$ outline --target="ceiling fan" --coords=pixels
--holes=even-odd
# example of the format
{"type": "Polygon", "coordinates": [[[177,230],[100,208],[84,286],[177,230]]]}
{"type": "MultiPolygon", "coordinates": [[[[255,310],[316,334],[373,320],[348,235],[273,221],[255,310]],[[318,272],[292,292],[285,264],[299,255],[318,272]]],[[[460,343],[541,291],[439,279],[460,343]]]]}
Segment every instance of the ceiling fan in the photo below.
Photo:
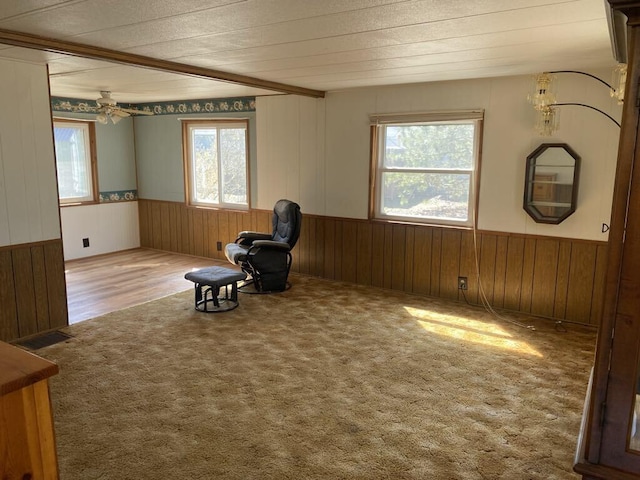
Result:
{"type": "Polygon", "coordinates": [[[96,121],[102,124],[106,124],[110,121],[114,124],[118,123],[123,118],[128,117],[132,114],[149,115],[153,115],[153,113],[148,111],[121,107],[117,105],[117,102],[112,97],[110,91],[100,91],[101,97],[96,100],[97,105],[96,110],[99,113],[96,117],[96,121]]]}

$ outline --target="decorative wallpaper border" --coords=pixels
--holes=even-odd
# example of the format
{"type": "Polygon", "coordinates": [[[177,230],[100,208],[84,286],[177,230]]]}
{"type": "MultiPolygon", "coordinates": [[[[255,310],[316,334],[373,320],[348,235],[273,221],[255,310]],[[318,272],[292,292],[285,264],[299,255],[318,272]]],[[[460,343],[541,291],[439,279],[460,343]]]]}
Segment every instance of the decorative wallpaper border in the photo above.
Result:
{"type": "MultiPolygon", "coordinates": [[[[126,103],[118,103],[119,106],[151,112],[155,115],[188,114],[216,113],[239,112],[255,112],[255,97],[238,97],[236,98],[206,99],[128,104],[126,103]]],[[[53,111],[62,112],[85,113],[91,113],[95,112],[96,104],[95,100],[87,100],[62,97],[51,97],[51,107],[53,111]]]]}
{"type": "Polygon", "coordinates": [[[255,97],[240,97],[238,98],[208,99],[144,103],[135,104],[133,108],[149,111],[156,115],[179,114],[188,114],[238,112],[251,112],[255,111],[255,97]]]}
{"type": "Polygon", "coordinates": [[[137,190],[121,190],[119,191],[112,191],[100,192],[99,197],[99,203],[110,203],[128,201],[133,201],[138,199],[137,190]]]}
{"type": "MultiPolygon", "coordinates": [[[[64,97],[55,97],[51,96],[51,107],[53,111],[60,112],[85,113],[95,113],[96,109],[98,106],[95,100],[88,100],[64,97]]],[[[135,108],[136,105],[118,102],[118,105],[124,108],[135,108]]]]}

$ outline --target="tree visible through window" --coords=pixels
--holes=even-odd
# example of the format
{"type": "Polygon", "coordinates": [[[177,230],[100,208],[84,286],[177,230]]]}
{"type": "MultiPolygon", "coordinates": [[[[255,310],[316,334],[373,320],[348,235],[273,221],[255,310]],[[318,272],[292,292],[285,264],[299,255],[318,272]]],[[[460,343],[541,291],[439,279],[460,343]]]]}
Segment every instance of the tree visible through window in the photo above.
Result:
{"type": "Polygon", "coordinates": [[[248,208],[247,143],[247,121],[218,121],[196,122],[185,122],[185,139],[187,150],[186,168],[187,172],[187,184],[190,204],[204,206],[226,206],[234,208],[248,208]]]}
{"type": "Polygon", "coordinates": [[[92,152],[93,124],[88,122],[68,121],[54,121],[54,139],[58,182],[59,198],[61,204],[89,202],[95,201],[96,192],[95,183],[95,163],[92,152]]]}
{"type": "Polygon", "coordinates": [[[374,216],[378,218],[470,226],[473,221],[472,214],[475,201],[475,174],[477,166],[478,149],[477,120],[458,120],[445,122],[397,123],[376,126],[378,141],[377,147],[374,216]]]}

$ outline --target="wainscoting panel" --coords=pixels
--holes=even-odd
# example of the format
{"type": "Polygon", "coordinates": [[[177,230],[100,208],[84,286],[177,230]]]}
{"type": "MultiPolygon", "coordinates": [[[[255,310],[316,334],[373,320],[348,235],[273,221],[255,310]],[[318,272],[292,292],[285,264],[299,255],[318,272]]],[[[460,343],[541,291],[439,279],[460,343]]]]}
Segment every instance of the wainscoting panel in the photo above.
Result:
{"type": "Polygon", "coordinates": [[[87,205],[65,206],[60,209],[65,260],[71,260],[140,247],[140,242],[139,238],[140,230],[138,222],[139,218],[137,201],[115,201],[103,203],[87,205]],[[89,239],[89,246],[85,247],[83,241],[84,237],[89,239]]]}
{"type": "Polygon", "coordinates": [[[67,313],[66,292],[62,246],[60,239],[29,244],[25,244],[0,248],[0,321],[0,341],[10,341],[67,325],[68,320],[67,313]]]}
{"type": "MultiPolygon", "coordinates": [[[[586,324],[598,325],[601,313],[607,254],[607,245],[603,242],[520,235],[497,232],[476,232],[446,228],[381,223],[361,220],[305,215],[299,241],[294,250],[293,271],[326,278],[479,304],[483,297],[494,307],[586,324]],[[457,290],[459,276],[467,277],[468,291],[457,290]]],[[[189,208],[179,203],[139,199],[141,246],[219,259],[224,259],[224,253],[216,249],[216,242],[224,244],[234,241],[240,230],[271,231],[271,211],[235,212],[189,208]]]]}

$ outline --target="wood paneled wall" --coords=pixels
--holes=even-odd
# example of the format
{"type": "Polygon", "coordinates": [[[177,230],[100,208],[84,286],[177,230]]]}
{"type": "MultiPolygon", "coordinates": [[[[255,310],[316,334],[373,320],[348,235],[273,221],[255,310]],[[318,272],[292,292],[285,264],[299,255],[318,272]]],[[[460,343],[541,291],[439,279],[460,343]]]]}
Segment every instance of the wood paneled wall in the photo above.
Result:
{"type": "Polygon", "coordinates": [[[0,248],[0,341],[10,341],[67,325],[68,323],[64,266],[62,243],[60,239],[35,243],[10,246],[0,248]]]}
{"type": "MultiPolygon", "coordinates": [[[[488,300],[495,307],[597,326],[601,315],[605,268],[607,259],[607,245],[603,242],[532,236],[494,232],[476,232],[447,228],[378,223],[365,220],[344,219],[303,214],[302,233],[294,251],[293,272],[424,295],[464,301],[464,297],[457,287],[459,275],[468,278],[467,301],[476,304],[481,303],[480,283],[488,300]]],[[[271,211],[234,212],[188,208],[184,204],[151,200],[139,200],[141,246],[224,260],[224,252],[216,250],[216,243],[224,244],[234,241],[240,230],[271,231],[271,211]]]]}

